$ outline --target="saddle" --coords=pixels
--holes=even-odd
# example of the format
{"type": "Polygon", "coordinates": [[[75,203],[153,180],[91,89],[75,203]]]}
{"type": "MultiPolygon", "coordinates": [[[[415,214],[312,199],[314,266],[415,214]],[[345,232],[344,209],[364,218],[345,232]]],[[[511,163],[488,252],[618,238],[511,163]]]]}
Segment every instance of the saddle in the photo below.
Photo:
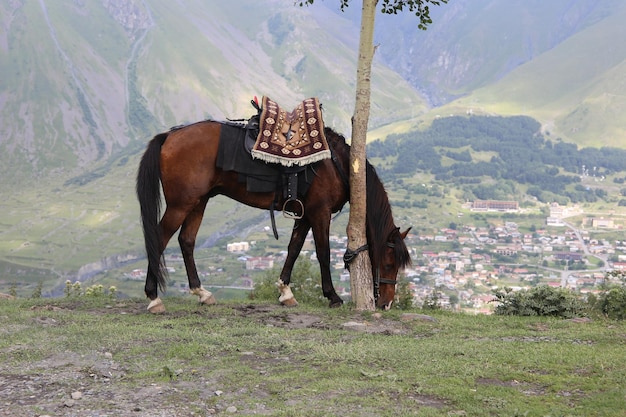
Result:
{"type": "Polygon", "coordinates": [[[275,224],[274,209],[281,209],[285,217],[292,219],[301,219],[304,214],[304,206],[299,197],[305,195],[314,174],[312,163],[331,157],[330,149],[324,135],[324,126],[321,114],[321,106],[316,98],[305,99],[291,112],[284,111],[271,99],[263,97],[261,106],[255,98],[251,103],[258,113],[249,119],[245,125],[229,123],[223,124],[217,162],[218,167],[239,173],[241,181],[245,181],[249,192],[275,192],[276,198],[269,209],[275,238],[278,238],[275,224]],[[282,208],[277,205],[281,195],[285,200],[282,208]]]}
{"type": "Polygon", "coordinates": [[[290,112],[285,111],[275,102],[268,97],[264,95],[260,109],[257,103],[253,102],[259,112],[259,130],[256,141],[251,150],[252,157],[271,163],[278,163],[287,167],[295,165],[304,166],[320,160],[330,158],[330,150],[324,134],[324,125],[321,112],[321,106],[317,98],[309,98],[302,101],[295,109],[290,112]]]}

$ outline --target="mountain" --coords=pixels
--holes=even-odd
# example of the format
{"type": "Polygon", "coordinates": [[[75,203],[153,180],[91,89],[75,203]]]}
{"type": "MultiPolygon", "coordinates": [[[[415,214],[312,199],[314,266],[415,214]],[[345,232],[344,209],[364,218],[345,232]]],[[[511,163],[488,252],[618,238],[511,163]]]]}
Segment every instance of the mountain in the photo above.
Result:
{"type": "MultiPolygon", "coordinates": [[[[582,146],[611,146],[624,148],[625,144],[623,139],[626,133],[626,84],[623,79],[626,68],[626,44],[620,40],[626,39],[626,27],[623,23],[626,18],[626,3],[619,8],[565,39],[552,49],[517,67],[495,82],[475,90],[463,98],[451,103],[455,107],[472,108],[488,113],[531,115],[542,122],[544,131],[582,146]]],[[[596,2],[600,5],[605,2],[596,2]]]]}
{"type": "Polygon", "coordinates": [[[626,64],[626,27],[623,23],[626,16],[626,3],[616,0],[601,1],[589,0],[555,0],[547,2],[539,0],[512,0],[508,1],[486,0],[455,0],[444,6],[432,8],[434,22],[425,33],[415,28],[414,17],[408,14],[380,18],[377,30],[380,54],[383,61],[419,90],[433,107],[427,121],[438,115],[475,113],[473,114],[529,115],[540,121],[545,132],[583,146],[625,146],[623,139],[626,129],[626,86],[623,75],[626,64]]]}
{"type": "MultiPolygon", "coordinates": [[[[77,175],[120,151],[139,148],[152,135],[171,126],[210,117],[218,119],[249,117],[254,112],[249,102],[254,95],[268,95],[286,106],[294,105],[303,97],[318,96],[324,104],[326,123],[347,131],[353,108],[357,29],[345,18],[323,7],[299,8],[281,1],[237,1],[225,6],[223,2],[190,1],[175,3],[163,0],[86,0],[67,3],[42,0],[38,2],[12,1],[1,4],[0,65],[3,75],[0,81],[0,160],[7,169],[5,178],[9,184],[20,183],[32,173],[43,175],[52,171],[65,176],[77,175]]],[[[382,65],[376,65],[372,124],[376,125],[400,120],[427,108],[419,93],[397,74],[382,65]]]]}
{"type": "MultiPolygon", "coordinates": [[[[148,137],[171,126],[210,117],[218,119],[248,117],[252,110],[249,99],[266,94],[287,106],[306,96],[318,96],[324,104],[326,122],[347,133],[354,100],[355,63],[361,9],[355,4],[340,12],[338,2],[319,2],[304,8],[279,0],[223,2],[186,1],[178,4],[161,0],[85,0],[68,3],[14,0],[0,4],[0,159],[6,184],[22,184],[26,179],[54,174],[69,177],[79,175],[115,154],[139,150],[148,137]]],[[[626,4],[618,0],[554,0],[546,3],[539,0],[457,0],[431,9],[433,23],[426,32],[419,30],[413,14],[378,15],[375,41],[378,46],[372,82],[372,129],[414,119],[407,126],[423,123],[440,114],[475,112],[490,114],[528,114],[540,120],[545,130],[582,145],[620,145],[625,126],[623,70],[626,56],[625,30],[626,4]]]]}
{"type": "MultiPolygon", "coordinates": [[[[360,8],[356,1],[342,12],[337,1],[317,1],[311,6],[301,8],[286,0],[240,0],[232,2],[193,0],[75,0],[70,2],[13,0],[0,2],[0,167],[3,216],[0,220],[0,277],[56,276],[60,282],[82,270],[89,274],[137,259],[143,252],[133,187],[138,158],[150,137],[175,125],[205,119],[237,119],[252,116],[251,97],[267,95],[287,107],[306,97],[317,96],[323,101],[325,123],[348,133],[353,110],[360,8]]],[[[622,138],[626,125],[624,71],[626,52],[624,21],[626,4],[618,0],[506,0],[452,0],[446,5],[431,8],[433,23],[426,32],[417,29],[417,19],[409,13],[392,16],[378,15],[375,41],[378,46],[372,78],[372,139],[391,132],[423,127],[439,116],[473,114],[530,115],[541,123],[544,134],[583,146],[626,146],[622,138]]],[[[262,213],[218,198],[206,211],[221,213],[203,224],[200,238],[210,240],[227,232],[238,236],[241,218],[263,223],[262,213]]]]}

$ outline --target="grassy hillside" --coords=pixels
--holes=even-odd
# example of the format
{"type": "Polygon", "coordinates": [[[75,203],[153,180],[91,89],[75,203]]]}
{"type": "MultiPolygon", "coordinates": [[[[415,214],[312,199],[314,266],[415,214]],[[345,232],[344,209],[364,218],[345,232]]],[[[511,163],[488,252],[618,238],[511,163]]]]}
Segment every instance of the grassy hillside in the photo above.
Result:
{"type": "Polygon", "coordinates": [[[626,54],[623,42],[624,34],[623,21],[626,14],[626,4],[615,0],[600,2],[589,0],[557,0],[549,2],[513,0],[501,3],[487,0],[468,2],[454,2],[432,9],[433,23],[426,33],[416,29],[414,16],[408,14],[380,17],[377,35],[382,59],[421,91],[435,107],[425,116],[417,115],[411,119],[378,128],[373,133],[373,138],[384,138],[385,134],[406,132],[416,127],[429,125],[434,118],[471,112],[475,114],[530,115],[541,121],[546,132],[582,146],[625,146],[620,139],[625,129],[622,73],[626,54]],[[408,51],[397,55],[397,50],[408,51]]]}
{"type": "MultiPolygon", "coordinates": [[[[4,180],[2,186],[19,186],[36,174],[45,175],[55,169],[56,175],[69,177],[80,174],[122,150],[134,149],[149,136],[170,126],[211,117],[219,119],[249,117],[254,111],[249,103],[253,95],[268,95],[288,107],[309,96],[319,96],[324,105],[327,123],[348,132],[353,109],[356,50],[323,28],[325,24],[344,28],[351,40],[358,37],[358,28],[325,8],[301,8],[276,2],[241,1],[225,7],[221,3],[194,1],[183,4],[158,0],[125,2],[88,0],[79,4],[53,3],[14,3],[0,5],[0,13],[6,24],[0,38],[0,66],[3,76],[0,82],[0,156],[4,180]]],[[[381,65],[374,67],[372,124],[377,125],[403,119],[426,108],[417,91],[398,75],[381,65]]]]}
{"type": "Polygon", "coordinates": [[[375,314],[361,313],[345,308],[331,310],[303,305],[289,310],[276,305],[238,301],[204,308],[188,297],[166,299],[168,313],[155,317],[145,312],[145,301],[86,297],[55,300],[0,300],[0,315],[4,320],[0,344],[0,389],[8,393],[0,404],[0,415],[65,414],[84,415],[149,416],[212,415],[216,414],[294,416],[469,416],[621,416],[626,409],[623,364],[626,359],[624,345],[625,323],[601,320],[566,320],[530,317],[475,316],[438,311],[427,312],[416,310],[403,315],[396,311],[375,314]]]}
{"type": "MultiPolygon", "coordinates": [[[[120,269],[129,263],[138,268],[145,268],[143,241],[139,218],[139,207],[134,193],[135,177],[139,153],[130,158],[117,161],[117,165],[105,175],[84,185],[75,184],[65,185],[61,179],[51,179],[47,187],[26,188],[3,196],[3,214],[0,231],[0,292],[8,293],[10,286],[16,285],[19,293],[23,295],[30,293],[41,282],[45,292],[63,285],[67,279],[74,281],[78,276],[89,277],[91,272],[98,273],[115,270],[115,277],[120,278],[120,269]]],[[[254,231],[262,231],[271,224],[265,211],[250,208],[223,197],[216,197],[209,202],[203,223],[198,236],[198,245],[202,245],[207,239],[223,239],[242,240],[254,231]]],[[[280,244],[283,248],[287,247],[291,223],[278,214],[277,222],[281,239],[280,244]]],[[[177,241],[175,237],[168,246],[179,254],[177,241]]],[[[134,284],[133,294],[141,294],[142,283],[134,284]]]]}
{"type": "Polygon", "coordinates": [[[623,135],[626,131],[626,85],[622,81],[626,63],[626,45],[618,40],[626,38],[626,29],[623,24],[626,14],[625,7],[595,25],[591,25],[550,50],[516,69],[497,82],[479,89],[437,110],[440,114],[473,112],[491,114],[525,114],[533,116],[542,122],[544,130],[556,137],[560,137],[583,146],[607,146],[624,147],[623,135]]]}
{"type": "MultiPolygon", "coordinates": [[[[268,95],[286,106],[294,105],[303,97],[318,96],[324,104],[326,123],[346,132],[353,109],[356,51],[333,38],[320,24],[326,20],[315,19],[312,12],[323,13],[328,20],[342,25],[356,36],[356,27],[323,9],[271,7],[255,2],[245,2],[227,8],[202,2],[190,3],[185,9],[156,1],[152,7],[157,27],[169,30],[153,30],[146,39],[153,46],[140,58],[139,71],[144,93],[150,103],[150,108],[166,122],[177,123],[201,119],[209,115],[216,118],[236,118],[250,116],[252,109],[248,103],[253,95],[268,95]],[[178,26],[181,21],[191,22],[182,31],[178,26]],[[170,28],[174,29],[177,36],[172,36],[170,28]]],[[[415,90],[393,72],[381,66],[376,66],[374,73],[372,124],[379,124],[402,119],[415,112],[424,112],[425,105],[415,90]]]]}
{"type": "MultiPolygon", "coordinates": [[[[5,293],[10,282],[28,283],[31,287],[45,277],[45,289],[85,271],[113,268],[143,254],[134,184],[139,155],[151,136],[172,126],[211,117],[219,119],[249,117],[254,111],[249,103],[252,96],[267,94],[287,107],[308,96],[319,96],[324,105],[326,123],[348,133],[353,104],[356,51],[351,47],[358,30],[351,22],[323,7],[301,8],[273,1],[262,3],[246,0],[225,6],[221,3],[197,1],[180,3],[158,0],[125,2],[88,0],[80,3],[16,2],[0,4],[0,18],[4,24],[0,36],[0,164],[3,218],[0,233],[0,281],[5,293]]],[[[374,70],[372,125],[386,123],[425,111],[425,105],[419,94],[396,74],[380,64],[374,70]]],[[[269,223],[262,212],[244,207],[224,198],[209,204],[199,242],[218,233],[241,233],[240,224],[254,218],[261,229],[269,223]]],[[[290,225],[282,222],[281,238],[286,238],[290,225]]]]}

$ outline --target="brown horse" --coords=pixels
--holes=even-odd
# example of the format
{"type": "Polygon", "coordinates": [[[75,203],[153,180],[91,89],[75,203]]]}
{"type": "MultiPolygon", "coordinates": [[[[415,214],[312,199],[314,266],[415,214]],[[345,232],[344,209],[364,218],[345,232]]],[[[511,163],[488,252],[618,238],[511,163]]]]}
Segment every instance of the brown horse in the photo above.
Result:
{"type": "MultiPolygon", "coordinates": [[[[273,192],[248,192],[237,172],[224,170],[216,166],[221,131],[226,124],[216,121],[203,121],[156,135],[149,143],[139,165],[136,188],[140,209],[148,261],[145,292],[150,301],[148,310],[152,312],[165,311],[157,289],[163,291],[167,285],[163,261],[163,252],[174,233],[180,228],[178,239],[187,273],[191,293],[197,295],[203,304],[215,304],[214,296],[201,286],[193,255],[197,235],[208,200],[212,197],[221,194],[253,207],[267,209],[273,204],[282,208],[286,198],[273,192]],[[161,189],[161,184],[166,205],[165,213],[160,219],[161,189]]],[[[323,292],[331,307],[340,306],[343,302],[334,289],[330,271],[329,229],[332,214],[340,210],[349,199],[347,176],[349,164],[349,147],[343,137],[329,128],[324,129],[333,158],[315,162],[313,167],[314,177],[306,194],[300,198],[304,208],[303,217],[295,221],[288,248],[288,254],[278,281],[280,292],[279,301],[285,305],[297,305],[296,301],[289,287],[291,272],[308,232],[312,229],[318,261],[320,265],[323,292]]],[[[395,298],[395,287],[398,270],[410,264],[410,257],[404,241],[409,230],[402,232],[395,226],[386,192],[374,169],[368,162],[367,167],[367,237],[378,307],[388,309],[395,298]]]]}

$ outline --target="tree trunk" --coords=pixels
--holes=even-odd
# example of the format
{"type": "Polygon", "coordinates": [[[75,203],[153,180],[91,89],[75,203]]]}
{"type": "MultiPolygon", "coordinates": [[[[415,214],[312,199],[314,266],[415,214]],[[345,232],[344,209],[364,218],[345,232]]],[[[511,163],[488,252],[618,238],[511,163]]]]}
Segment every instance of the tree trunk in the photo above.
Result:
{"type": "MultiPolygon", "coordinates": [[[[348,244],[348,249],[354,251],[366,244],[366,140],[370,108],[371,70],[374,51],[373,42],[374,25],[377,0],[363,0],[361,23],[361,27],[357,73],[356,96],[355,109],[352,121],[352,132],[350,162],[350,214],[347,228],[348,244]]],[[[373,291],[373,282],[371,265],[368,251],[360,251],[350,265],[350,275],[352,299],[357,310],[375,310],[375,305],[373,291]]]]}

